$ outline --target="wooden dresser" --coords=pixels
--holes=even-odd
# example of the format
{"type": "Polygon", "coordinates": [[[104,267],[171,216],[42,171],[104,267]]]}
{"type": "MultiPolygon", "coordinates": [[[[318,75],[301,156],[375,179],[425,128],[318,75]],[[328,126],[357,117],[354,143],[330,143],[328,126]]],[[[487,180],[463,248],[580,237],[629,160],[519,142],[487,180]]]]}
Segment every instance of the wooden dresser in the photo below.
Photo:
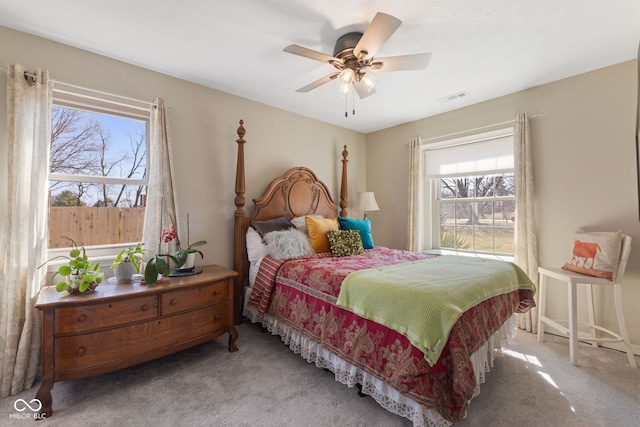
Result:
{"type": "Polygon", "coordinates": [[[102,374],[161,357],[211,340],[225,333],[229,333],[228,347],[230,352],[237,351],[236,341],[238,334],[234,326],[234,283],[238,273],[219,266],[214,265],[201,267],[202,273],[190,276],[165,278],[163,282],[151,287],[141,284],[101,283],[94,293],[64,296],[51,287],[43,288],[38,297],[36,307],[42,311],[42,383],[36,395],[42,403],[41,416],[50,416],[52,412],[51,390],[55,382],[71,380],[102,374]]]}

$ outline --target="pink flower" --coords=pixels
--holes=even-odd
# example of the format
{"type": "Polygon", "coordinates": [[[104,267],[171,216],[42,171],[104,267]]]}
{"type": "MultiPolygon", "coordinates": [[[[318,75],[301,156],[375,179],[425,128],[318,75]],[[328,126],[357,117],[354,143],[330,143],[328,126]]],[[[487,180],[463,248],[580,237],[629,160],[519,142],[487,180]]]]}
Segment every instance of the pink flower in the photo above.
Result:
{"type": "Polygon", "coordinates": [[[162,230],[160,238],[166,243],[170,242],[175,239],[177,238],[177,232],[174,228],[172,224],[171,223],[168,227],[162,230]]]}

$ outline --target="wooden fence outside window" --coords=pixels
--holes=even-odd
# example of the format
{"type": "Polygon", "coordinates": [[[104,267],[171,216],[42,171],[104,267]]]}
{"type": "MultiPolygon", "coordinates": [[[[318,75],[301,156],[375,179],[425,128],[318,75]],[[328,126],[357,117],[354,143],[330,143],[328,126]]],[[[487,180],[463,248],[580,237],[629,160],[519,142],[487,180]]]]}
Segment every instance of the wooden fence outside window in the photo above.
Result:
{"type": "Polygon", "coordinates": [[[129,208],[107,207],[65,207],[51,206],[49,210],[49,248],[71,247],[71,243],[67,238],[73,239],[78,247],[87,246],[123,243],[133,243],[142,241],[145,208],[141,207],[129,208]]]}

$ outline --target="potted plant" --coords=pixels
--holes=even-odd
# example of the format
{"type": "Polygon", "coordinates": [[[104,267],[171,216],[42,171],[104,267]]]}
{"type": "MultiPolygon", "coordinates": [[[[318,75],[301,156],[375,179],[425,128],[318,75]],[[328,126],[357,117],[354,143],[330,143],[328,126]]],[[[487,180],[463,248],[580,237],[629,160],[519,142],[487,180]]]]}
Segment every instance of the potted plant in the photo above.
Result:
{"type": "Polygon", "coordinates": [[[174,255],[166,254],[162,254],[162,256],[167,256],[172,260],[174,264],[174,268],[178,270],[185,270],[194,268],[195,260],[195,254],[197,253],[201,255],[201,258],[203,258],[203,253],[199,250],[193,248],[201,246],[207,243],[206,241],[199,241],[190,245],[185,249],[178,249],[174,255]]]}
{"type": "MultiPolygon", "coordinates": [[[[186,249],[182,249],[179,237],[175,228],[173,219],[170,215],[170,223],[168,227],[162,230],[159,240],[157,255],[150,259],[145,268],[145,284],[152,285],[158,282],[158,278],[162,275],[167,276],[171,275],[171,269],[169,263],[164,257],[169,258],[173,263],[173,269],[182,273],[179,275],[187,275],[194,267],[195,254],[198,253],[203,258],[203,254],[199,249],[194,249],[207,243],[203,240],[188,245],[186,249]],[[175,239],[177,251],[173,254],[161,253],[161,242],[168,243],[175,239]]],[[[187,242],[189,242],[189,214],[187,214],[187,242]]],[[[196,272],[191,271],[193,275],[196,272]]]]}
{"type": "Polygon", "coordinates": [[[64,276],[66,280],[57,282],[56,289],[59,292],[65,292],[68,294],[88,292],[94,291],[98,284],[102,282],[105,274],[100,271],[100,263],[94,263],[89,261],[84,247],[78,248],[74,240],[70,239],[73,246],[68,256],[62,255],[53,258],[47,261],[38,267],[39,268],[52,261],[59,258],[65,258],[69,260],[67,264],[60,266],[56,272],[51,277],[50,284],[53,284],[55,277],[58,275],[64,276]]]}
{"type": "Polygon", "coordinates": [[[148,261],[145,268],[144,279],[146,284],[150,286],[154,285],[158,282],[161,275],[165,276],[169,276],[170,272],[170,268],[168,263],[159,255],[156,255],[148,261]]]}
{"type": "Polygon", "coordinates": [[[142,248],[143,243],[139,243],[135,246],[126,248],[120,251],[116,257],[111,267],[115,274],[116,278],[119,283],[126,283],[131,282],[131,278],[134,273],[141,273],[143,261],[146,250],[142,248]]]}
{"type": "Polygon", "coordinates": [[[189,219],[189,214],[187,214],[187,249],[181,249],[181,243],[173,222],[173,218],[170,217],[171,222],[167,228],[162,230],[160,238],[160,242],[168,243],[175,239],[177,249],[175,254],[161,254],[161,256],[169,257],[173,262],[174,269],[179,270],[186,270],[194,268],[195,258],[196,253],[200,254],[200,255],[203,260],[203,253],[199,250],[194,248],[207,244],[207,242],[203,240],[190,244],[189,219]]]}

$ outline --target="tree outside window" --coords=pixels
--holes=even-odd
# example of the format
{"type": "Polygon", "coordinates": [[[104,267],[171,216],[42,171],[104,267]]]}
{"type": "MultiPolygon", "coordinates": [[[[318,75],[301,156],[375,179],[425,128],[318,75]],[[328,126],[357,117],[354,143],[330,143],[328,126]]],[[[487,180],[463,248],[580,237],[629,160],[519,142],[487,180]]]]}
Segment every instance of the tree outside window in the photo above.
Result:
{"type": "Polygon", "coordinates": [[[491,175],[452,177],[438,179],[438,187],[439,191],[438,200],[440,223],[440,248],[497,254],[514,254],[515,190],[513,173],[504,173],[491,175]]]}
{"type": "Polygon", "coordinates": [[[87,246],[135,242],[141,240],[144,214],[144,196],[146,189],[146,178],[147,120],[101,113],[58,105],[54,105],[52,112],[49,183],[50,197],[49,222],[50,248],[68,247],[70,237],[79,245],[87,246]]]}

